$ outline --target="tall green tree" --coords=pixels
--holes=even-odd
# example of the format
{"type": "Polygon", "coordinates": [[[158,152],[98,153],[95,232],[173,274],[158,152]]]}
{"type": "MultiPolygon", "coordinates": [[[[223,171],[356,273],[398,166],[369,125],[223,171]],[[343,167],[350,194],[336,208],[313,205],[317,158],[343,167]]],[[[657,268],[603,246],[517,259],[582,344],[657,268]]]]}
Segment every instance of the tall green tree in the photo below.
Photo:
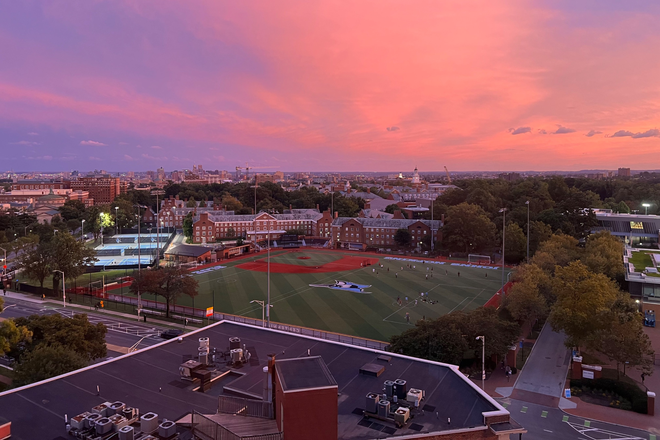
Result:
{"type": "MultiPolygon", "coordinates": [[[[33,334],[24,326],[17,326],[14,320],[8,319],[0,322],[0,356],[2,356],[17,348],[18,344],[23,342],[30,343],[33,334]]],[[[0,298],[0,312],[2,309],[2,301],[0,298]]]]}
{"type": "Polygon", "coordinates": [[[549,321],[555,331],[564,331],[567,337],[566,345],[570,347],[581,347],[597,332],[602,330],[606,317],[619,294],[618,288],[614,282],[604,274],[597,274],[592,272],[582,263],[578,261],[573,261],[565,267],[557,267],[553,281],[553,289],[557,299],[551,310],[549,321]]]}
{"type": "MultiPolygon", "coordinates": [[[[50,241],[49,251],[46,255],[48,259],[48,265],[51,271],[62,271],[67,279],[71,281],[75,279],[84,273],[87,266],[91,265],[96,260],[95,255],[95,251],[86,246],[85,243],[78,240],[67,232],[59,233],[50,241]]],[[[58,272],[53,272],[53,283],[54,289],[57,293],[61,284],[61,274],[58,272]]]]}
{"type": "Polygon", "coordinates": [[[448,208],[447,218],[443,230],[443,235],[450,250],[468,253],[482,250],[494,244],[495,234],[495,226],[480,206],[464,203],[448,208]]]}
{"type": "Polygon", "coordinates": [[[193,217],[192,212],[189,212],[184,218],[182,223],[184,236],[186,237],[188,241],[192,241],[193,237],[193,217]]]}
{"type": "MultiPolygon", "coordinates": [[[[58,314],[53,315],[32,315],[28,317],[20,317],[15,319],[16,326],[25,327],[32,335],[31,341],[23,347],[23,351],[31,351],[41,346],[49,346],[62,345],[76,353],[84,359],[90,361],[108,356],[105,340],[107,329],[103,323],[93,324],[89,321],[86,314],[76,314],[70,319],[58,314]]],[[[16,359],[20,358],[22,352],[13,352],[9,354],[16,359]]]]}
{"type": "Polygon", "coordinates": [[[85,359],[74,351],[59,344],[49,346],[43,345],[38,347],[33,350],[26,353],[19,361],[14,371],[13,383],[17,386],[25,385],[53,377],[85,367],[88,363],[85,359]]]}
{"type": "Polygon", "coordinates": [[[524,232],[518,224],[514,223],[510,223],[506,226],[505,249],[505,258],[508,263],[518,263],[526,258],[526,249],[527,239],[524,232]]]}
{"type": "Polygon", "coordinates": [[[419,320],[412,329],[407,330],[400,335],[396,335],[391,338],[389,350],[395,353],[452,364],[459,364],[468,349],[468,345],[460,330],[448,319],[441,317],[435,320],[419,320]]]}
{"type": "Polygon", "coordinates": [[[176,304],[176,300],[182,295],[186,295],[193,298],[197,295],[198,283],[185,268],[178,267],[168,267],[164,268],[151,270],[143,270],[134,280],[130,288],[133,293],[150,293],[162,297],[166,303],[166,316],[169,317],[170,307],[172,304],[176,304]]]}
{"type": "Polygon", "coordinates": [[[608,232],[602,231],[588,237],[586,242],[584,254],[581,260],[590,270],[596,273],[602,273],[613,279],[623,274],[623,269],[622,256],[624,252],[624,247],[621,241],[617,237],[613,236],[608,232]]]}
{"type": "Polygon", "coordinates": [[[394,240],[397,245],[401,247],[406,247],[411,244],[412,236],[409,230],[404,228],[399,228],[401,229],[397,229],[394,235],[394,240]]]}

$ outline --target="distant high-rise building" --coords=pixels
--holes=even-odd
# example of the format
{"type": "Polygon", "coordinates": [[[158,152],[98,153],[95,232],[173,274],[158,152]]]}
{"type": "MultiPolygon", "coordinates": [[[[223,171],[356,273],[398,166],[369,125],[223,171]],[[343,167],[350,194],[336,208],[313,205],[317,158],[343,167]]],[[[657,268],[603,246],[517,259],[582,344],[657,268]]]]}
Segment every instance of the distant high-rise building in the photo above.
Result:
{"type": "Polygon", "coordinates": [[[164,167],[161,167],[157,169],[157,178],[160,182],[161,181],[165,180],[165,172],[163,168],[164,167]]]}
{"type": "Polygon", "coordinates": [[[94,200],[94,205],[99,205],[110,204],[122,191],[122,186],[119,178],[109,177],[82,177],[76,180],[70,181],[71,189],[78,191],[89,191],[89,197],[94,200]]]}
{"type": "Polygon", "coordinates": [[[618,168],[618,176],[621,177],[630,177],[631,175],[631,169],[629,168],[618,168]]]}

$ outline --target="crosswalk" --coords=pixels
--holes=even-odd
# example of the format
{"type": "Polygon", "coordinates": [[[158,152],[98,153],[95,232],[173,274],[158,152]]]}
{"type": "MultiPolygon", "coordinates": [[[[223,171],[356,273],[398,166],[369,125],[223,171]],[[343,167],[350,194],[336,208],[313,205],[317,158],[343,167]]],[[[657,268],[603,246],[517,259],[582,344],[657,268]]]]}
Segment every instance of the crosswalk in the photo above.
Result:
{"type": "Polygon", "coordinates": [[[618,440],[646,440],[641,437],[628,435],[608,430],[592,427],[590,420],[585,420],[582,424],[569,421],[565,422],[583,436],[593,440],[615,439],[618,440]]]}
{"type": "MultiPolygon", "coordinates": [[[[90,323],[94,324],[103,323],[109,331],[110,331],[133,335],[139,337],[155,338],[159,337],[161,330],[157,328],[149,327],[128,323],[102,316],[87,314],[90,323]]],[[[68,318],[72,318],[74,314],[79,313],[70,309],[60,308],[44,308],[43,311],[52,311],[60,314],[68,318]]]]}

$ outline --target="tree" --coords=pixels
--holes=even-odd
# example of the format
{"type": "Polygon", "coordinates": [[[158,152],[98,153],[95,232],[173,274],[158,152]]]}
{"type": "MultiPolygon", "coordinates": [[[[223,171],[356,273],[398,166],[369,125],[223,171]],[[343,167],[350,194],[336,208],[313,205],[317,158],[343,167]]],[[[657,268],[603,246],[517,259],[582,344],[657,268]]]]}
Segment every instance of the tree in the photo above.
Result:
{"type": "MultiPolygon", "coordinates": [[[[18,344],[22,342],[31,342],[32,333],[24,326],[17,326],[14,320],[5,320],[0,323],[0,357],[11,351],[16,349],[18,344]]],[[[2,309],[2,301],[0,298],[0,312],[2,309]]]]}
{"type": "Polygon", "coordinates": [[[574,261],[564,267],[557,266],[552,284],[556,300],[549,317],[549,321],[555,331],[563,331],[567,334],[566,346],[571,347],[580,347],[595,333],[603,329],[604,317],[609,313],[612,306],[619,295],[619,291],[615,283],[605,275],[593,273],[582,262],[574,261]]]}
{"type": "Polygon", "coordinates": [[[624,248],[622,243],[617,237],[613,236],[608,232],[604,231],[591,235],[587,238],[584,255],[580,260],[593,272],[598,273],[602,273],[613,279],[623,274],[622,256],[624,252],[624,248]]]}
{"type": "Polygon", "coordinates": [[[191,208],[195,208],[197,205],[195,198],[191,196],[186,203],[186,207],[191,208]]]}
{"type": "Polygon", "coordinates": [[[527,242],[525,234],[519,225],[515,223],[511,223],[506,226],[505,258],[507,262],[514,263],[518,263],[526,258],[526,244],[527,242]]]}
{"type": "Polygon", "coordinates": [[[42,345],[27,353],[20,359],[15,369],[14,374],[13,382],[16,386],[20,386],[43,380],[85,367],[88,363],[85,359],[74,351],[59,344],[50,346],[42,345]]]}
{"type": "Polygon", "coordinates": [[[190,274],[186,269],[179,267],[167,267],[162,269],[146,270],[142,271],[134,280],[130,288],[133,293],[137,294],[138,292],[149,293],[163,297],[166,303],[166,317],[169,317],[170,305],[176,303],[177,298],[183,294],[193,298],[197,295],[198,282],[190,274]]]}
{"type": "Polygon", "coordinates": [[[233,197],[227,193],[226,193],[222,196],[221,203],[225,210],[232,211],[237,211],[243,207],[240,201],[234,197],[233,197]]]}
{"type": "Polygon", "coordinates": [[[236,232],[235,232],[234,228],[231,227],[227,229],[226,236],[230,238],[232,238],[236,236],[236,232]]]}
{"type": "Polygon", "coordinates": [[[386,206],[384,211],[387,213],[392,214],[394,214],[395,211],[399,211],[402,209],[396,204],[391,204],[387,206],[386,206]]]}
{"type": "Polygon", "coordinates": [[[528,276],[513,284],[504,302],[505,309],[508,309],[512,317],[521,324],[527,321],[531,322],[544,315],[547,311],[547,301],[540,291],[538,283],[533,278],[528,276]]]}
{"type": "Polygon", "coordinates": [[[495,226],[480,206],[464,203],[455,206],[451,206],[448,210],[447,220],[443,229],[443,235],[446,239],[447,244],[450,250],[468,253],[474,251],[479,251],[493,244],[495,233],[495,226]]]}
{"type": "MultiPolygon", "coordinates": [[[[49,244],[47,256],[49,268],[53,271],[62,271],[68,280],[74,280],[85,272],[85,268],[93,263],[96,259],[94,250],[87,247],[84,242],[78,240],[67,232],[62,232],[57,234],[49,244]]],[[[59,291],[61,276],[60,272],[53,272],[53,285],[55,292],[59,291]]]]}
{"type": "Polygon", "coordinates": [[[27,277],[38,280],[42,289],[46,277],[48,277],[52,272],[51,263],[52,243],[41,241],[38,245],[34,246],[31,250],[23,252],[18,256],[18,266],[23,269],[23,272],[27,277]]]}
{"type": "Polygon", "coordinates": [[[412,238],[412,236],[408,229],[402,228],[398,229],[397,229],[394,235],[394,240],[399,246],[404,247],[409,246],[411,242],[412,238]]]}
{"type": "Polygon", "coordinates": [[[540,221],[530,221],[530,256],[534,255],[542,243],[548,240],[552,237],[552,228],[548,225],[540,221]]]}
{"type": "Polygon", "coordinates": [[[531,262],[547,272],[547,273],[552,274],[557,266],[563,267],[576,260],[582,255],[582,250],[578,247],[579,241],[573,237],[563,234],[555,234],[549,239],[542,243],[537,251],[532,258],[531,262]]]}
{"type": "MultiPolygon", "coordinates": [[[[86,314],[76,314],[70,319],[58,314],[53,315],[34,315],[16,318],[15,322],[18,327],[22,326],[32,333],[31,341],[23,347],[25,351],[31,351],[41,346],[63,345],[88,361],[108,356],[105,340],[107,329],[103,323],[94,324],[89,321],[86,314]]],[[[20,359],[20,353],[12,352],[9,356],[20,359]]]]}
{"type": "Polygon", "coordinates": [[[640,367],[645,374],[649,375],[653,373],[653,364],[654,354],[649,337],[643,330],[642,317],[634,303],[630,300],[629,296],[621,294],[609,310],[604,316],[602,328],[593,334],[589,341],[593,348],[617,362],[617,377],[619,378],[619,366],[626,363],[632,367],[640,367]]]}
{"type": "Polygon", "coordinates": [[[84,218],[86,209],[84,203],[79,200],[67,200],[58,210],[62,218],[66,221],[73,220],[79,222],[84,218]]]}
{"type": "Polygon", "coordinates": [[[433,320],[419,320],[412,329],[407,330],[400,335],[392,336],[389,349],[392,352],[425,359],[452,364],[459,364],[468,346],[460,330],[451,322],[443,317],[433,320]]]}
{"type": "Polygon", "coordinates": [[[182,223],[184,235],[187,239],[189,241],[191,241],[193,237],[193,221],[192,212],[189,212],[184,218],[182,223]]]}

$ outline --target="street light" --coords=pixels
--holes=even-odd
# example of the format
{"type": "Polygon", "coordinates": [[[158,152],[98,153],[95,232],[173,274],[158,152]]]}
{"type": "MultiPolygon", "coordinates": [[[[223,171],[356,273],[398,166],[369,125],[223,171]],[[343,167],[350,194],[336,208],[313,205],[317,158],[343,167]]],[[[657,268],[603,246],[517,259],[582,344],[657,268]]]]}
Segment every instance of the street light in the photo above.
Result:
{"type": "Polygon", "coordinates": [[[156,190],[151,192],[152,195],[156,195],[157,202],[156,205],[156,222],[157,244],[157,261],[156,268],[160,267],[160,243],[159,238],[160,234],[159,229],[159,210],[160,212],[159,197],[161,195],[165,195],[165,191],[160,190],[156,190]]]}
{"type": "Polygon", "coordinates": [[[526,200],[525,204],[527,205],[527,262],[529,265],[530,259],[530,249],[529,251],[530,245],[530,202],[526,200]]]}
{"type": "Polygon", "coordinates": [[[268,219],[268,235],[267,241],[268,245],[267,256],[267,301],[268,307],[266,308],[266,312],[268,324],[268,328],[270,328],[270,309],[271,305],[270,286],[270,239],[271,223],[268,219]]]}
{"type": "Polygon", "coordinates": [[[81,222],[81,241],[84,241],[84,227],[85,219],[82,219],[81,222]]]}
{"type": "Polygon", "coordinates": [[[62,274],[62,278],[63,294],[63,307],[66,307],[66,302],[65,279],[65,275],[63,271],[59,270],[53,270],[53,272],[58,272],[62,274]]]}
{"type": "Polygon", "coordinates": [[[118,215],[118,211],[119,207],[117,206],[114,207],[115,211],[115,222],[116,230],[115,235],[118,235],[118,221],[117,219],[118,215]]]}
{"type": "Polygon", "coordinates": [[[503,208],[498,211],[502,213],[503,213],[503,229],[502,234],[503,232],[502,254],[502,282],[501,295],[504,295],[504,283],[505,277],[504,273],[505,269],[505,265],[504,261],[505,257],[505,220],[506,212],[507,208],[503,208]]]}
{"type": "Polygon", "coordinates": [[[478,336],[477,335],[476,340],[481,340],[482,342],[482,390],[486,391],[485,390],[485,384],[484,386],[485,377],[485,336],[481,335],[483,336],[478,336]]]}
{"type": "MultiPolygon", "coordinates": [[[[266,305],[264,301],[258,300],[253,300],[249,302],[252,303],[256,303],[262,306],[262,327],[265,327],[265,309],[266,305]]],[[[269,307],[273,307],[273,305],[269,305],[269,307]]]]}
{"type": "Polygon", "coordinates": [[[140,283],[138,283],[138,290],[137,294],[138,298],[138,311],[137,309],[138,320],[140,319],[141,311],[141,294],[140,290],[141,276],[141,242],[140,244],[141,237],[140,208],[148,208],[145,206],[137,204],[133,206],[138,208],[138,213],[136,216],[138,223],[138,278],[140,279],[140,283]]]}
{"type": "Polygon", "coordinates": [[[642,203],[642,206],[645,207],[645,215],[648,215],[648,209],[651,205],[648,203],[642,203]]]}

